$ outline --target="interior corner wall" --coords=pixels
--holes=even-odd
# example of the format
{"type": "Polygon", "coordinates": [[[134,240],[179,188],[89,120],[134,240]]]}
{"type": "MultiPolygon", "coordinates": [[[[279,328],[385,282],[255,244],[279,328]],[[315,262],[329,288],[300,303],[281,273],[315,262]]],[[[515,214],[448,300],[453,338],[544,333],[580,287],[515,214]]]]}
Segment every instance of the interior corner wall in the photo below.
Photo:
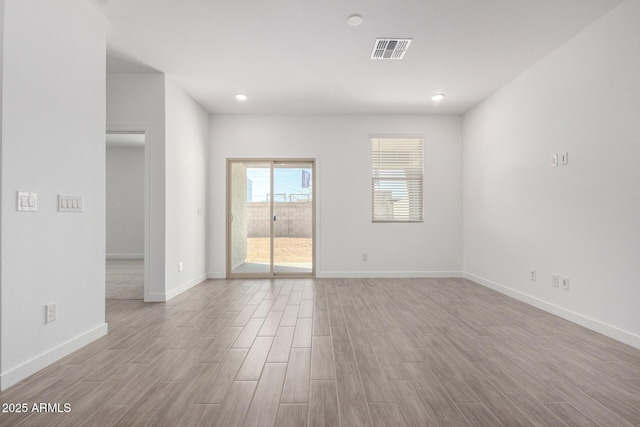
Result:
{"type": "Polygon", "coordinates": [[[104,252],[105,242],[105,152],[104,148],[106,23],[104,17],[86,1],[6,0],[4,4],[4,21],[2,63],[2,124],[1,211],[1,317],[0,388],[4,389],[106,333],[104,252]],[[58,194],[78,195],[84,198],[84,213],[62,213],[57,210],[58,194]],[[17,212],[16,191],[37,192],[37,211],[17,212]],[[45,324],[45,304],[57,304],[57,320],[45,324]]]}
{"type": "Polygon", "coordinates": [[[133,146],[135,147],[106,147],[106,252],[107,258],[118,259],[144,259],[144,221],[145,213],[144,209],[145,175],[145,147],[133,146]]]}
{"type": "MultiPolygon", "coordinates": [[[[109,73],[106,77],[106,106],[107,130],[144,130],[146,147],[149,152],[149,210],[149,253],[150,277],[145,280],[149,283],[149,295],[145,295],[145,300],[164,301],[166,297],[165,274],[165,208],[166,204],[165,185],[165,75],[161,73],[109,73]]],[[[103,135],[103,150],[104,146],[105,135],[103,135]]]]}
{"type": "Polygon", "coordinates": [[[461,116],[387,115],[215,115],[211,116],[209,155],[209,277],[224,277],[226,273],[226,209],[224,201],[226,196],[226,158],[316,158],[316,271],[318,277],[419,277],[462,276],[462,120],[461,116]],[[425,136],[425,176],[424,181],[425,219],[423,223],[392,224],[371,222],[371,153],[369,136],[373,134],[421,134],[425,136]],[[362,253],[368,253],[368,261],[362,261],[362,253]]]}
{"type": "Polygon", "coordinates": [[[208,145],[209,115],[168,76],[165,81],[166,119],[166,261],[165,271],[167,300],[173,297],[206,279],[206,196],[207,173],[206,166],[208,145]],[[182,266],[182,272],[177,268],[180,262],[182,266]]]}
{"type": "Polygon", "coordinates": [[[628,0],[561,47],[464,116],[464,162],[464,268],[466,277],[634,346],[640,348],[640,270],[637,263],[640,258],[640,174],[637,169],[640,162],[640,54],[640,1],[628,0]],[[550,167],[552,154],[569,152],[569,164],[550,167]],[[551,287],[552,274],[569,278],[569,290],[551,287]],[[537,281],[529,280],[529,269],[537,269],[537,281]]]}

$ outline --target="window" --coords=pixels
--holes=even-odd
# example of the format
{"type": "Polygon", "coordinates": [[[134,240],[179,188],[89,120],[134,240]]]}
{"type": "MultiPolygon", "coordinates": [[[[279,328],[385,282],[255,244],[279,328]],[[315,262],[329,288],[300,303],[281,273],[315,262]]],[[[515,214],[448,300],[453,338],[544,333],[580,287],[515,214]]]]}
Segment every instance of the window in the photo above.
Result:
{"type": "Polygon", "coordinates": [[[372,222],[423,222],[423,137],[371,137],[372,153],[372,222]]]}

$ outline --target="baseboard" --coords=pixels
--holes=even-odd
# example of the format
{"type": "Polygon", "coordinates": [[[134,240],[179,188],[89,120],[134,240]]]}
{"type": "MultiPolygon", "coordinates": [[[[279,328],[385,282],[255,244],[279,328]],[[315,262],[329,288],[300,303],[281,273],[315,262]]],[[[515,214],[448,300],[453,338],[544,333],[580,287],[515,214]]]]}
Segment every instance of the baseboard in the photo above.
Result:
{"type": "Polygon", "coordinates": [[[207,278],[210,279],[224,279],[226,278],[226,274],[222,272],[208,272],[207,274],[207,278]]]}
{"type": "Polygon", "coordinates": [[[321,272],[317,272],[316,277],[321,278],[441,278],[462,277],[462,272],[458,271],[323,271],[321,272]]]}
{"type": "Polygon", "coordinates": [[[152,293],[148,295],[145,295],[144,300],[144,302],[165,302],[167,301],[165,293],[152,293]]]}
{"type": "Polygon", "coordinates": [[[106,254],[106,259],[144,259],[144,254],[106,254]]]}
{"type": "Polygon", "coordinates": [[[107,334],[108,330],[108,324],[104,323],[99,326],[63,343],[20,365],[0,375],[0,391],[3,391],[42,369],[70,354],[97,339],[107,334]]]}
{"type": "Polygon", "coordinates": [[[166,302],[195,286],[201,283],[207,279],[207,275],[205,274],[200,276],[175,288],[166,293],[166,302]]]}
{"type": "Polygon", "coordinates": [[[478,284],[494,290],[518,300],[550,313],[608,337],[636,348],[640,349],[640,336],[575,312],[548,302],[529,295],[481,277],[465,272],[463,277],[478,284]]]}
{"type": "Polygon", "coordinates": [[[208,279],[208,275],[201,275],[196,278],[177,287],[165,293],[152,293],[146,296],[144,300],[146,302],[166,302],[208,279]]]}

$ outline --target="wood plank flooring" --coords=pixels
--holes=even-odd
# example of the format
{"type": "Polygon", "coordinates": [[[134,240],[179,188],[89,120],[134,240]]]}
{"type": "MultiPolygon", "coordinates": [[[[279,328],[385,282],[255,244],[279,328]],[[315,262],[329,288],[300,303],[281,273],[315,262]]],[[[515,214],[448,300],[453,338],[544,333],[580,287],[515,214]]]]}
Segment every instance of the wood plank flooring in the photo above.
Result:
{"type": "Polygon", "coordinates": [[[105,267],[105,298],[119,300],[123,299],[128,300],[134,299],[139,301],[144,299],[144,259],[107,259],[105,267]]]}
{"type": "Polygon", "coordinates": [[[602,336],[463,279],[276,279],[272,280],[213,280],[205,282],[165,304],[126,300],[107,300],[108,335],[76,352],[0,394],[1,403],[70,403],[70,413],[0,413],[0,426],[454,426],[640,426],[640,351],[602,336]]]}

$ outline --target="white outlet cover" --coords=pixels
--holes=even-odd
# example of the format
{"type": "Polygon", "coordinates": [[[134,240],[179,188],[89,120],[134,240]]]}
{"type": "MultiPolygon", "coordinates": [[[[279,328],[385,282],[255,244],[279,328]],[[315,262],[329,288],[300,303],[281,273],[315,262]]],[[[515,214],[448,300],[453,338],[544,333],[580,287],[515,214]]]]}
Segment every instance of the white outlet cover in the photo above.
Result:
{"type": "Polygon", "coordinates": [[[56,320],[57,313],[56,312],[56,303],[52,303],[45,306],[46,319],[46,323],[50,323],[56,320]]]}
{"type": "Polygon", "coordinates": [[[556,288],[560,287],[559,286],[559,275],[555,274],[553,275],[552,276],[552,286],[556,288]]]}
{"type": "Polygon", "coordinates": [[[550,166],[553,167],[557,167],[558,165],[558,154],[554,154],[551,158],[551,161],[550,166]]]}

